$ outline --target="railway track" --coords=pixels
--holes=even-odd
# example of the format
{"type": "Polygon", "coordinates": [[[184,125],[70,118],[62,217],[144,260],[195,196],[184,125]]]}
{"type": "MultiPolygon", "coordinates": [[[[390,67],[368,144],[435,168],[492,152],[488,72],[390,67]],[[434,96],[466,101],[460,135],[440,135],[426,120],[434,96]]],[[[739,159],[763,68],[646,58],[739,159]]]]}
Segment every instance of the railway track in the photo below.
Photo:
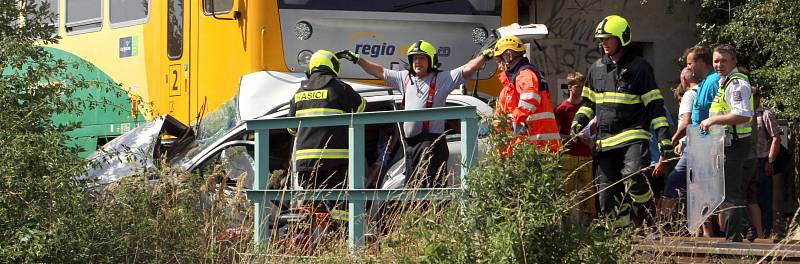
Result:
{"type": "Polygon", "coordinates": [[[756,263],[760,261],[764,263],[800,263],[800,241],[795,240],[783,241],[777,241],[765,239],[758,239],[753,242],[728,242],[721,238],[675,237],[665,237],[660,240],[638,240],[634,243],[633,247],[637,254],[637,259],[644,260],[652,260],[642,262],[669,263],[756,263]]]}

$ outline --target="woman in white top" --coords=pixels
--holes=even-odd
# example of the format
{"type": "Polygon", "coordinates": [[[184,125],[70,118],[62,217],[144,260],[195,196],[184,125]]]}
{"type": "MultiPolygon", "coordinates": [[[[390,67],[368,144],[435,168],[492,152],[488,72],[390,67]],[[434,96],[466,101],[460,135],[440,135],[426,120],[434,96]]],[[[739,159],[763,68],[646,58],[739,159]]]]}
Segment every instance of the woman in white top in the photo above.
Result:
{"type": "MultiPolygon", "coordinates": [[[[677,129],[672,138],[672,143],[675,148],[674,150],[676,154],[681,156],[673,171],[669,175],[662,196],[662,200],[658,210],[659,216],[663,219],[671,215],[680,191],[686,189],[687,160],[685,155],[681,155],[684,147],[685,149],[685,138],[686,130],[691,121],[691,109],[695,99],[697,86],[700,80],[693,73],[689,68],[684,68],[681,73],[680,78],[681,83],[675,91],[676,98],[680,103],[678,114],[678,124],[677,129]]],[[[704,235],[709,236],[710,232],[704,232],[704,235]]]]}

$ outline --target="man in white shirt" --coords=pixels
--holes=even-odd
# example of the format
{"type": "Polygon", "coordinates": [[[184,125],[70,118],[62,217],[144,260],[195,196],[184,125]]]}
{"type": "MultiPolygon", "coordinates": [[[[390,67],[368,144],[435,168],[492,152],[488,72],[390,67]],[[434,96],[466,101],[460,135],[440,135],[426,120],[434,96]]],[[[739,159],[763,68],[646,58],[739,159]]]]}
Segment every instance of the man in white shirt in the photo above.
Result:
{"type": "Polygon", "coordinates": [[[755,176],[756,162],[756,156],[752,147],[752,127],[751,120],[754,110],[754,104],[751,95],[751,87],[747,76],[737,70],[736,51],[731,45],[723,44],[715,48],[713,54],[713,66],[720,77],[720,86],[709,110],[710,116],[700,123],[700,130],[708,130],[711,125],[725,125],[726,139],[724,168],[725,188],[725,199],[720,208],[723,219],[720,223],[726,234],[726,240],[736,242],[742,241],[743,222],[745,213],[744,208],[747,202],[746,184],[748,177],[755,176]]]}
{"type": "MultiPolygon", "coordinates": [[[[445,106],[447,95],[484,65],[492,57],[488,49],[462,66],[449,71],[440,71],[436,47],[425,40],[420,40],[411,44],[407,52],[410,69],[401,71],[386,69],[380,65],[370,61],[349,50],[345,50],[337,53],[337,57],[346,59],[360,66],[370,75],[383,80],[403,94],[404,109],[409,110],[432,108],[445,106]]],[[[444,135],[444,120],[404,122],[403,127],[407,145],[406,152],[406,182],[408,187],[443,187],[446,180],[447,161],[449,153],[444,135]]]]}

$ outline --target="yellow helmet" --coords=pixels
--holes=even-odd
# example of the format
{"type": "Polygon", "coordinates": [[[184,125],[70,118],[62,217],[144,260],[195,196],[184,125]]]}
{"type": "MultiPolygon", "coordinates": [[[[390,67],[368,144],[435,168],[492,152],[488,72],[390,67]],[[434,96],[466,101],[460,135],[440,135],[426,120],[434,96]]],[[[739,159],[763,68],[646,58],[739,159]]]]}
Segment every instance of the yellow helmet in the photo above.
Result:
{"type": "Polygon", "coordinates": [[[526,49],[522,41],[518,37],[514,36],[506,36],[499,39],[496,44],[494,50],[493,56],[499,56],[503,54],[507,50],[511,50],[525,54],[526,49]]]}
{"type": "Polygon", "coordinates": [[[595,38],[600,38],[609,37],[613,36],[618,38],[622,46],[627,46],[631,41],[631,29],[626,19],[617,15],[612,15],[604,18],[598,25],[595,32],[595,38]]]}
{"type": "Polygon", "coordinates": [[[336,75],[338,76],[339,72],[339,64],[338,60],[335,55],[335,54],[330,51],[326,50],[319,50],[313,54],[310,59],[308,67],[308,72],[309,76],[316,68],[322,67],[326,67],[330,70],[336,75]]]}
{"type": "Polygon", "coordinates": [[[409,64],[411,64],[413,60],[413,55],[420,54],[426,55],[428,58],[429,67],[432,69],[437,69],[438,59],[436,54],[437,50],[436,47],[432,44],[424,40],[419,40],[419,41],[412,43],[409,48],[407,52],[408,60],[409,64]]]}

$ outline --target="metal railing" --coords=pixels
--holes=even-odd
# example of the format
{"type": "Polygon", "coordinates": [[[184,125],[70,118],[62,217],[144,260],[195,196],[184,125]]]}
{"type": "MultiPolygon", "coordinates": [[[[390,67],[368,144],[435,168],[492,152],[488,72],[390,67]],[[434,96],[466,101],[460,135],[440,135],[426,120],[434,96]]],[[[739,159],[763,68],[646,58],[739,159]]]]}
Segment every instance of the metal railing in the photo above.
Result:
{"type": "Polygon", "coordinates": [[[477,141],[478,118],[475,106],[460,106],[418,110],[405,110],[303,117],[280,118],[264,120],[245,120],[245,128],[255,132],[255,166],[256,174],[252,190],[247,190],[247,199],[255,203],[254,214],[254,239],[257,246],[269,239],[268,216],[269,210],[267,206],[270,201],[296,199],[319,200],[331,200],[344,199],[348,201],[348,247],[353,254],[364,247],[365,202],[372,200],[428,200],[447,199],[465,188],[465,177],[474,162],[474,153],[477,141]],[[459,118],[461,134],[461,185],[456,188],[381,189],[364,189],[365,162],[364,139],[364,125],[429,120],[447,120],[459,118]],[[348,189],[280,190],[267,190],[270,174],[269,169],[269,130],[304,127],[320,127],[323,126],[349,126],[348,189]]]}

